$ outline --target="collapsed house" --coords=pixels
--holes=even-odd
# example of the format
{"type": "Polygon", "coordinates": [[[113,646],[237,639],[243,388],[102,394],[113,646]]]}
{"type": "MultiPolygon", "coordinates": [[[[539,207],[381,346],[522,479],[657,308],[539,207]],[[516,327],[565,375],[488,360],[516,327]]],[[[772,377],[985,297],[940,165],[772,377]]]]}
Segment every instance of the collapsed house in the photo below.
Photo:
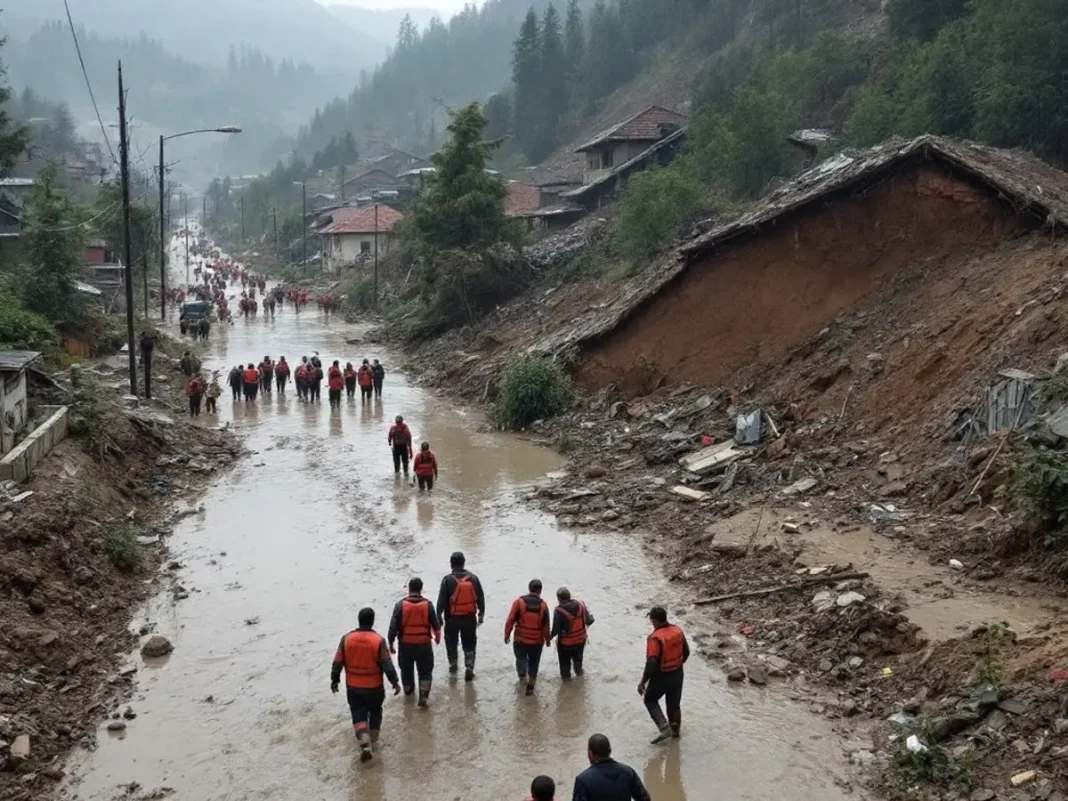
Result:
{"type": "MultiPolygon", "coordinates": [[[[717,226],[682,246],[670,259],[627,283],[616,299],[533,346],[535,351],[569,355],[581,384],[591,389],[615,384],[634,396],[667,384],[690,382],[708,385],[785,387],[840,399],[857,385],[852,403],[869,404],[877,417],[891,391],[922,405],[934,386],[962,388],[977,372],[1024,365],[997,363],[1037,345],[1056,350],[1055,333],[1068,327],[1045,295],[1064,276],[1067,257],[1063,227],[1068,220],[1068,175],[1028,154],[927,136],[907,142],[891,141],[867,151],[841,154],[799,175],[736,220],[717,226]],[[864,385],[866,364],[873,374],[899,367],[892,386],[864,385]]],[[[1043,364],[1051,353],[1034,353],[1043,364]]]]}

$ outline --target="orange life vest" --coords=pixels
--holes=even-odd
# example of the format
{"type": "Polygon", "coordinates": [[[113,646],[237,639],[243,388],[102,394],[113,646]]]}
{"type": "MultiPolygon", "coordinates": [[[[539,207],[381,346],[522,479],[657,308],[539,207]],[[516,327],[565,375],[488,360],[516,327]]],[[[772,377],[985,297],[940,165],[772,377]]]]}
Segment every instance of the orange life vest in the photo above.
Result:
{"type": "Polygon", "coordinates": [[[477,613],[477,592],[470,573],[460,576],[456,576],[456,586],[449,600],[449,617],[471,616],[477,613]]]}
{"type": "Polygon", "coordinates": [[[256,369],[246,368],[243,373],[243,380],[245,384],[258,384],[259,380],[259,373],[256,369]]]}
{"type": "Polygon", "coordinates": [[[374,689],[382,687],[384,683],[380,659],[383,638],[374,631],[354,630],[345,636],[343,643],[343,655],[347,686],[359,689],[374,689]]]}
{"type": "Polygon", "coordinates": [[[344,387],[344,385],[340,369],[336,367],[331,367],[328,374],[328,385],[330,390],[339,391],[344,387]]]}
{"type": "Polygon", "coordinates": [[[416,475],[423,477],[428,477],[433,475],[436,464],[435,456],[430,451],[419,451],[415,456],[413,462],[413,468],[416,475]]]}
{"type": "Polygon", "coordinates": [[[424,598],[411,599],[407,598],[401,601],[400,643],[404,645],[425,645],[430,643],[432,639],[430,619],[430,601],[424,598]]]}
{"type": "Polygon", "coordinates": [[[548,608],[544,600],[524,596],[517,599],[513,605],[512,616],[515,622],[515,639],[519,644],[534,645],[544,643],[546,636],[544,618],[548,608]],[[536,605],[531,604],[531,600],[538,600],[536,605]]]}
{"type": "Polygon", "coordinates": [[[365,366],[360,366],[358,373],[358,379],[360,387],[370,387],[373,383],[371,370],[365,366]]]}
{"type": "Polygon", "coordinates": [[[659,662],[660,673],[670,673],[682,668],[684,661],[684,649],[685,637],[680,627],[669,624],[655,629],[647,638],[647,657],[656,657],[659,662]]]}
{"type": "Polygon", "coordinates": [[[586,612],[584,604],[578,602],[578,611],[573,615],[561,605],[555,609],[565,620],[567,627],[558,637],[558,645],[565,647],[575,646],[584,644],[588,638],[585,618],[586,612]]]}

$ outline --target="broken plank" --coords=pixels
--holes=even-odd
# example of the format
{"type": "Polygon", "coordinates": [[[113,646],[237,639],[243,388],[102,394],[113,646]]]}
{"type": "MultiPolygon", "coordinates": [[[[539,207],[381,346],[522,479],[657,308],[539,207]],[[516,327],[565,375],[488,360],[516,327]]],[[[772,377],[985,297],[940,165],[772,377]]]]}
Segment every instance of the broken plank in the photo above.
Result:
{"type": "Polygon", "coordinates": [[[684,500],[692,502],[700,501],[706,499],[710,493],[692,489],[685,486],[679,485],[672,488],[668,491],[684,500]]]}
{"type": "Polygon", "coordinates": [[[681,457],[679,461],[681,466],[693,473],[700,474],[725,468],[730,464],[743,456],[745,452],[736,448],[733,440],[727,440],[681,457]]]}
{"type": "Polygon", "coordinates": [[[847,580],[864,579],[870,577],[868,572],[849,572],[825,576],[810,577],[801,581],[754,590],[735,592],[695,601],[695,605],[706,605],[737,598],[756,597],[764,596],[784,591],[802,589],[808,586],[847,580]]]}

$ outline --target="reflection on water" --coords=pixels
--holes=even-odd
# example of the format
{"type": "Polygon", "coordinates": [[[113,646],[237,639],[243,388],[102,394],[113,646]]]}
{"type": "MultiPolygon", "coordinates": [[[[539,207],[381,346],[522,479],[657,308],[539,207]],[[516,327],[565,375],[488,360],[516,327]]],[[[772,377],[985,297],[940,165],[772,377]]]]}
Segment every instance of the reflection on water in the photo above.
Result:
{"type": "Polygon", "coordinates": [[[239,321],[231,328],[219,326],[204,361],[212,369],[281,352],[294,359],[319,349],[327,361],[381,358],[389,371],[382,403],[343,402],[341,409],[299,403],[293,390],[255,404],[222,404],[219,419],[201,418],[201,424],[233,423],[254,453],[205,495],[206,515],[183,522],[171,543],[192,596],[175,606],[164,596],[153,602],[143,616],[174,641],[177,650],[162,668],[140,672],[135,712],[124,741],[102,738],[98,750],[77,757],[67,791],[87,799],[109,799],[117,785],[136,781],[146,788],[172,786],[180,799],[284,801],[303,797],[395,801],[402,798],[503,799],[524,797],[534,774],[552,774],[566,799],[574,776],[586,766],[585,739],[597,730],[610,735],[617,757],[642,771],[656,801],[698,798],[827,800],[844,798],[834,782],[839,756],[816,739],[793,742],[793,732],[819,733],[823,724],[770,695],[729,696],[720,675],[695,658],[688,667],[683,740],[658,749],[647,744],[654,730],[634,689],[641,670],[648,623],[641,610],[655,601],[680,605],[658,571],[650,568],[635,540],[620,535],[558,531],[553,520],[519,503],[520,486],[560,466],[557,455],[519,440],[477,433],[471,420],[440,398],[407,383],[385,349],[345,345],[355,331],[341,322],[284,307],[274,321],[239,321]],[[376,608],[380,633],[411,575],[422,576],[433,598],[451,552],[460,548],[485,586],[489,606],[485,625],[479,629],[478,679],[471,685],[447,673],[443,648],[439,648],[429,711],[401,697],[387,700],[383,736],[374,763],[359,765],[344,700],[329,693],[329,666],[336,643],[365,604],[376,608]],[[536,696],[524,699],[515,678],[511,649],[502,642],[508,604],[537,575],[550,590],[564,583],[595,612],[584,679],[561,683],[555,653],[547,649],[536,696]],[[441,464],[441,480],[429,495],[394,477],[386,434],[395,414],[404,414],[417,440],[429,439],[441,464]]]}

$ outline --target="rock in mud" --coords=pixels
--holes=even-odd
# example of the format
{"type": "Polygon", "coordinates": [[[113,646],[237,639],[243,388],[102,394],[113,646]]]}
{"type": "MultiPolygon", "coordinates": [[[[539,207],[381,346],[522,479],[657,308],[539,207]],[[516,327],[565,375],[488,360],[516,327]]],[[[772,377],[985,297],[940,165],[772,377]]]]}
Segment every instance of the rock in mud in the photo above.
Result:
{"type": "Polygon", "coordinates": [[[931,725],[931,736],[935,741],[942,742],[982,721],[982,716],[976,713],[965,711],[960,711],[947,716],[936,718],[931,725]]]}
{"type": "Polygon", "coordinates": [[[591,479],[595,479],[602,478],[607,475],[607,470],[604,466],[595,464],[587,468],[585,472],[586,478],[591,479]]]}
{"type": "Polygon", "coordinates": [[[21,734],[15,738],[10,747],[9,758],[11,764],[16,765],[20,764],[28,760],[31,754],[31,743],[29,734],[21,734]]]}
{"type": "Polygon", "coordinates": [[[141,649],[141,655],[145,658],[157,658],[165,656],[173,652],[174,648],[172,644],[167,638],[160,635],[153,635],[144,644],[141,649]]]}
{"type": "Polygon", "coordinates": [[[997,794],[992,790],[988,788],[979,788],[972,792],[969,798],[972,801],[993,801],[997,794]]]}
{"type": "Polygon", "coordinates": [[[855,604],[864,602],[866,599],[864,595],[853,591],[843,593],[837,597],[836,602],[837,606],[841,608],[845,608],[855,604]]]}
{"type": "Polygon", "coordinates": [[[741,682],[745,680],[746,676],[746,671],[740,667],[736,667],[727,672],[727,680],[730,682],[741,682]]]}
{"type": "Polygon", "coordinates": [[[125,721],[119,720],[113,720],[107,724],[107,731],[118,732],[125,731],[127,725],[125,721]]]}
{"type": "Polygon", "coordinates": [[[748,679],[750,683],[762,686],[767,684],[768,678],[768,672],[763,666],[751,666],[748,671],[748,679]]]}

